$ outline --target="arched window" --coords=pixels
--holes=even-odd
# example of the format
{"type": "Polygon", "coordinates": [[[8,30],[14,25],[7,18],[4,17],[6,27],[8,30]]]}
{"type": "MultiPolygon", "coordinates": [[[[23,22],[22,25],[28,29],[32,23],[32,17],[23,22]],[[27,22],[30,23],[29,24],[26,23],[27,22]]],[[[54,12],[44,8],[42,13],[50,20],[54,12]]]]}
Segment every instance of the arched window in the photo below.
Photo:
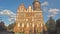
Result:
{"type": "Polygon", "coordinates": [[[22,23],[22,27],[24,27],[24,23],[22,23]]]}
{"type": "Polygon", "coordinates": [[[20,27],[20,23],[18,23],[18,27],[20,27]]]}
{"type": "Polygon", "coordinates": [[[32,27],[34,27],[34,23],[33,22],[32,27]]]}
{"type": "Polygon", "coordinates": [[[29,27],[29,23],[27,23],[27,27],[29,27]]]}

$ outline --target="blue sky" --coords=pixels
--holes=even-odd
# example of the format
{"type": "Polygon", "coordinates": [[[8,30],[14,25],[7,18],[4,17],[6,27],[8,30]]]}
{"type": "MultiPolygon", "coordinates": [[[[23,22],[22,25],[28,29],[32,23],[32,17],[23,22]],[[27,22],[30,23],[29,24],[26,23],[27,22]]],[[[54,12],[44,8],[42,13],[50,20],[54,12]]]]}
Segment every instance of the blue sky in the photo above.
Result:
{"type": "MultiPolygon", "coordinates": [[[[39,0],[41,2],[41,7],[43,12],[43,16],[44,16],[44,22],[46,22],[49,19],[50,16],[52,16],[56,21],[58,18],[60,18],[60,4],[59,3],[60,3],[60,0],[39,0]]],[[[20,5],[21,3],[24,3],[25,6],[27,8],[29,5],[32,5],[33,2],[33,0],[0,0],[0,12],[2,12],[3,13],[4,11],[11,14],[10,12],[12,12],[12,15],[13,13],[16,14],[17,13],[17,9],[19,5],[20,5]]],[[[0,14],[0,16],[1,18],[0,19],[2,19],[5,22],[6,25],[8,25],[12,23],[13,22],[8,20],[8,19],[12,19],[10,18],[11,15],[9,17],[9,14],[6,15],[6,14],[0,14]]],[[[15,16],[15,15],[14,15],[15,16]]],[[[14,18],[14,17],[13,17],[14,18]]],[[[14,19],[13,19],[14,20],[14,19]]]]}

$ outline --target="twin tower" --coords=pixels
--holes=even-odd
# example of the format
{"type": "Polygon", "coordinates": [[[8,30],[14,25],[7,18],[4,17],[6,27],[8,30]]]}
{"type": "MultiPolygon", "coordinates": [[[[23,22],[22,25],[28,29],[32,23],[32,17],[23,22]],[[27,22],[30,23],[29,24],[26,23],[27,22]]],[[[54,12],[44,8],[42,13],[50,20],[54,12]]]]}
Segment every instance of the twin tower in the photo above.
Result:
{"type": "Polygon", "coordinates": [[[41,5],[39,1],[35,0],[33,3],[33,6],[30,6],[26,9],[24,5],[25,4],[21,4],[18,8],[16,16],[16,24],[14,28],[14,30],[15,34],[18,33],[31,34],[38,34],[42,33],[43,29],[45,31],[47,31],[46,27],[44,23],[42,12],[41,7],[41,5]]]}

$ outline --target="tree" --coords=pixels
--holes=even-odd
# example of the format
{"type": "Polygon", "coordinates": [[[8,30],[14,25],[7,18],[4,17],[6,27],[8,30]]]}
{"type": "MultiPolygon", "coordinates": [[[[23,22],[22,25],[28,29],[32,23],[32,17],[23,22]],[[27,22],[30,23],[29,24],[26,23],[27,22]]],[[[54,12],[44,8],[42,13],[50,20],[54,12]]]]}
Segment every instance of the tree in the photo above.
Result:
{"type": "Polygon", "coordinates": [[[60,34],[60,18],[56,20],[56,24],[57,30],[57,34],[60,34]]]}
{"type": "Polygon", "coordinates": [[[56,20],[56,26],[59,27],[60,27],[60,18],[56,20]]]}
{"type": "Polygon", "coordinates": [[[8,31],[13,32],[13,29],[16,23],[15,22],[10,24],[9,23],[8,30],[8,31]]]}

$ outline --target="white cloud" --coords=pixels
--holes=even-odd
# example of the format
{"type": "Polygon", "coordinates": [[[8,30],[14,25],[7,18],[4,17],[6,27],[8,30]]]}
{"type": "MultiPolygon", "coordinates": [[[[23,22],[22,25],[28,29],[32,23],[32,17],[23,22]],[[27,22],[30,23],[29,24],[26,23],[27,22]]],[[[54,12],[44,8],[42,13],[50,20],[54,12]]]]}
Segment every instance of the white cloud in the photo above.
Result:
{"type": "Polygon", "coordinates": [[[52,17],[50,16],[55,17],[58,13],[59,15],[60,9],[52,8],[54,9],[50,8],[52,9],[48,9],[49,4],[46,0],[45,2],[41,3],[42,8],[44,13],[49,15],[46,16],[50,17],[52,17]]]}
{"type": "Polygon", "coordinates": [[[8,16],[8,20],[11,21],[11,22],[16,20],[16,14],[14,13],[10,10],[1,10],[0,13],[0,15],[3,15],[8,16]]]}
{"type": "Polygon", "coordinates": [[[49,9],[49,13],[48,17],[52,17],[51,16],[53,17],[57,15],[58,13],[59,15],[60,9],[53,8],[55,9],[49,9]]]}
{"type": "Polygon", "coordinates": [[[49,12],[59,12],[60,10],[55,8],[56,9],[50,9],[49,12]]]}
{"type": "Polygon", "coordinates": [[[56,15],[50,14],[52,15],[48,15],[48,17],[52,17],[56,15]]]}
{"type": "Polygon", "coordinates": [[[48,1],[43,1],[45,2],[41,3],[42,9],[44,13],[47,13],[48,9],[48,5],[49,5],[48,1]]]}
{"type": "Polygon", "coordinates": [[[42,3],[41,2],[41,6],[48,6],[48,2],[46,1],[42,3]]]}
{"type": "Polygon", "coordinates": [[[0,14],[9,16],[14,15],[16,15],[10,10],[2,10],[0,13],[0,14]]]}
{"type": "Polygon", "coordinates": [[[15,21],[16,19],[16,15],[13,15],[9,17],[9,21],[15,21]]]}

